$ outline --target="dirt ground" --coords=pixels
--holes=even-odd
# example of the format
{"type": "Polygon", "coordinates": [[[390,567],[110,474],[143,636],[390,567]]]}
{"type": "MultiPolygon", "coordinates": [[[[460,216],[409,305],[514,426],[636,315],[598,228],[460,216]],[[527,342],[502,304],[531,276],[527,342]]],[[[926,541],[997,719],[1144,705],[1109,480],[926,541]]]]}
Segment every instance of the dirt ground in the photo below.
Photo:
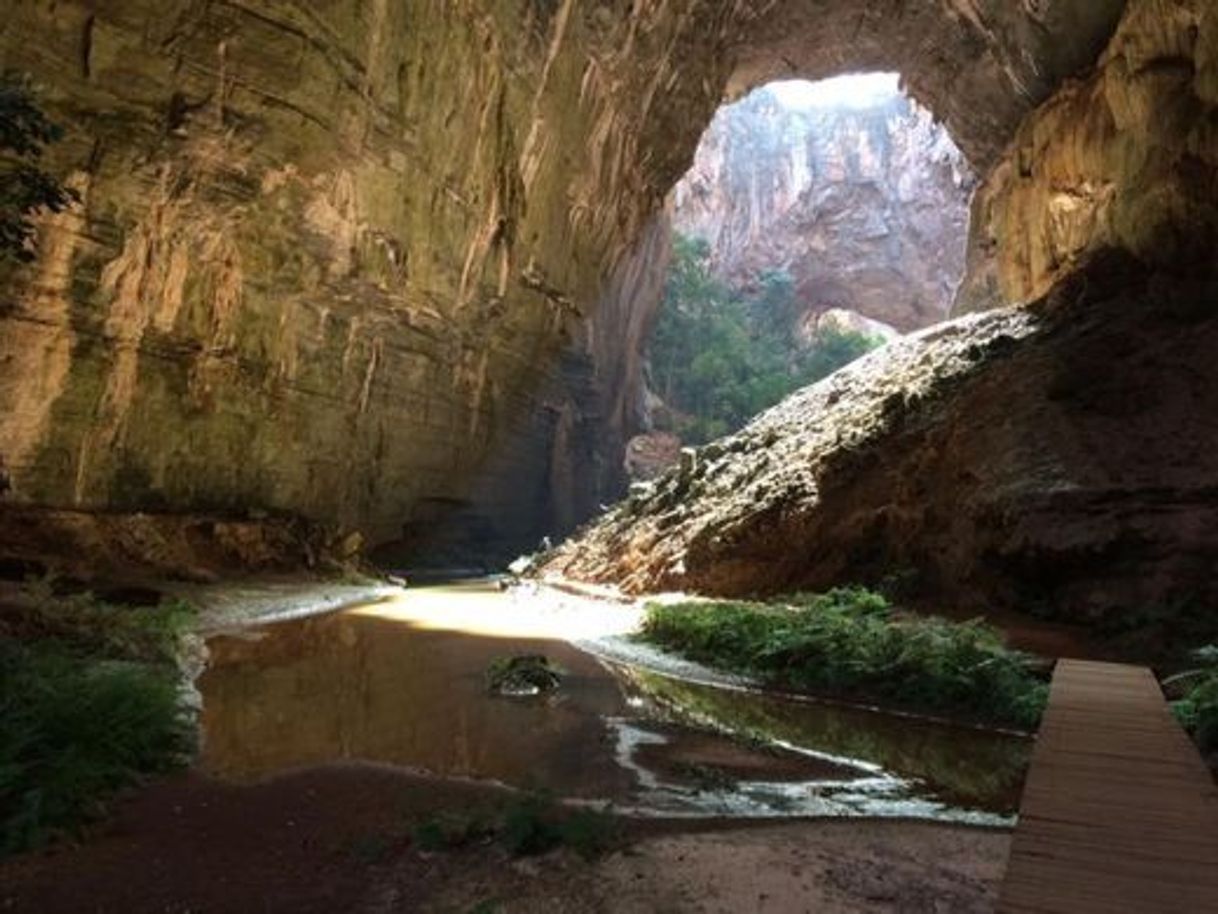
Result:
{"type": "Polygon", "coordinates": [[[513,859],[493,844],[435,853],[422,852],[410,839],[414,826],[443,811],[496,808],[507,794],[485,786],[429,779],[364,765],[307,770],[251,786],[227,785],[191,773],[153,784],[122,801],[113,816],[78,843],[0,863],[0,911],[34,914],[309,914],[416,912],[582,912],[672,912],[958,912],[991,911],[1008,850],[1007,832],[908,822],[807,821],[779,824],[704,822],[627,822],[624,847],[590,864],[566,849],[538,857],[513,859]]]}
{"type": "Polygon", "coordinates": [[[506,861],[482,860],[438,878],[412,908],[408,886],[386,882],[370,911],[499,912],[514,914],[566,914],[570,912],[604,912],[608,914],[794,914],[798,912],[900,912],[904,914],[993,911],[1009,847],[1008,834],[919,823],[808,821],[646,836],[629,849],[590,865],[563,851],[541,859],[506,861]]]}

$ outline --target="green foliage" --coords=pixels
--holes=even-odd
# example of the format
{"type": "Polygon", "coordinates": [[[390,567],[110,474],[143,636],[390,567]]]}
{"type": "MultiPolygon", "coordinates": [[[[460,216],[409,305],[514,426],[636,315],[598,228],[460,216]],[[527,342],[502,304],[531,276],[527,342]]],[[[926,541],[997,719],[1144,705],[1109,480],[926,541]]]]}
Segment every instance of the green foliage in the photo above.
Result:
{"type": "Polygon", "coordinates": [[[569,814],[559,825],[562,845],[571,849],[585,860],[592,860],[609,852],[619,845],[621,838],[618,823],[607,810],[584,808],[569,814]]]}
{"type": "Polygon", "coordinates": [[[75,191],[67,189],[38,165],[45,147],[62,138],[62,129],[47,119],[35,103],[27,78],[7,71],[0,79],[0,260],[11,259],[25,262],[33,258],[30,242],[34,231],[29,217],[41,207],[57,213],[79,199],[75,191]]]}
{"type": "Polygon", "coordinates": [[[532,792],[522,796],[508,808],[504,817],[500,840],[504,847],[513,855],[529,855],[543,853],[561,846],[569,847],[585,859],[591,859],[610,850],[618,842],[617,824],[609,812],[604,810],[580,809],[573,812],[564,810],[555,804],[551,796],[540,792],[532,792]]]}
{"type": "Polygon", "coordinates": [[[1204,666],[1190,674],[1191,685],[1184,697],[1172,704],[1173,711],[1180,722],[1192,735],[1201,751],[1208,754],[1218,752],[1218,645],[1208,645],[1194,652],[1194,656],[1204,666]]]}
{"type": "Polygon", "coordinates": [[[950,713],[1023,727],[1036,726],[1047,698],[1047,686],[1034,675],[1023,655],[1005,648],[997,631],[979,621],[956,623],[932,617],[904,617],[895,612],[883,596],[860,588],[840,588],[824,594],[798,594],[786,600],[785,605],[723,601],[648,606],[642,638],[700,662],[753,676],[779,686],[888,704],[918,710],[950,713]]]}
{"type": "Polygon", "coordinates": [[[879,345],[881,341],[855,332],[825,329],[809,346],[794,339],[793,329],[799,310],[790,276],[783,271],[766,271],[757,280],[758,291],[748,296],[731,289],[710,274],[708,246],[704,240],[677,235],[665,292],[665,299],[648,351],[653,380],[661,397],[685,418],[676,432],[695,444],[726,434],[796,389],[820,379],[879,345]]]}
{"type": "Polygon", "coordinates": [[[413,832],[413,839],[416,846],[425,851],[433,852],[457,849],[492,839],[499,829],[493,815],[478,811],[465,813],[446,813],[432,818],[418,825],[413,832]]]}
{"type": "Polygon", "coordinates": [[[194,611],[180,602],[151,607],[116,606],[96,600],[88,593],[58,598],[49,579],[30,584],[27,605],[5,615],[9,638],[0,639],[0,852],[9,853],[41,845],[58,834],[69,834],[103,812],[111,794],[149,774],[171,769],[187,759],[193,743],[193,726],[180,707],[176,662],[180,641],[194,611]]]}
{"type": "Polygon", "coordinates": [[[191,747],[191,727],[180,711],[176,673],[169,667],[79,656],[52,641],[33,646],[7,642],[0,645],[0,825],[3,854],[38,846],[58,833],[70,833],[103,811],[106,799],[115,791],[137,781],[143,774],[164,771],[182,762],[191,747]]]}
{"type": "Polygon", "coordinates": [[[53,577],[27,582],[25,592],[30,603],[11,620],[25,640],[52,640],[78,653],[99,657],[160,663],[174,663],[181,638],[195,618],[195,608],[182,601],[167,601],[155,606],[131,606],[109,603],[98,599],[88,592],[57,596],[53,577]]]}
{"type": "Polygon", "coordinates": [[[360,862],[366,865],[374,865],[386,862],[391,856],[395,848],[395,843],[391,835],[373,832],[359,836],[351,844],[351,854],[360,862]]]}
{"type": "Polygon", "coordinates": [[[495,839],[512,855],[523,856],[544,853],[559,847],[568,847],[586,859],[591,859],[617,846],[619,839],[618,824],[608,810],[585,809],[569,810],[556,803],[552,795],[542,791],[532,791],[514,798],[498,817],[479,815],[443,815],[424,822],[414,830],[413,840],[420,849],[433,852],[456,849],[495,839]]]}

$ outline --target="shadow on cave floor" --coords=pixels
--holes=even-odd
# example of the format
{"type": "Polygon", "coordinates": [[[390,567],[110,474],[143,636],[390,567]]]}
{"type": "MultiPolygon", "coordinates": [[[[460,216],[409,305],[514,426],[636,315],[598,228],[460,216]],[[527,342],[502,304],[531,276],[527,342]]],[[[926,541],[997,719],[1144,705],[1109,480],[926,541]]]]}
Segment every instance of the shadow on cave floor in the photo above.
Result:
{"type": "Polygon", "coordinates": [[[427,880],[436,866],[412,844],[417,825],[445,812],[503,808],[513,788],[545,790],[567,800],[615,804],[633,837],[819,817],[908,821],[999,824],[1016,808],[1030,744],[1018,738],[840,706],[802,703],[689,682],[598,659],[543,633],[554,629],[543,608],[532,617],[513,601],[530,597],[501,591],[491,582],[411,589],[383,603],[214,635],[208,640],[209,667],[197,683],[202,695],[202,747],[197,770],[153,784],[130,798],[81,845],[8,861],[1,870],[5,910],[48,912],[77,910],[118,911],[343,910],[365,890],[370,866],[391,862],[396,881],[427,880]],[[495,657],[542,653],[564,671],[558,689],[525,699],[491,694],[485,673],[495,657]]]}

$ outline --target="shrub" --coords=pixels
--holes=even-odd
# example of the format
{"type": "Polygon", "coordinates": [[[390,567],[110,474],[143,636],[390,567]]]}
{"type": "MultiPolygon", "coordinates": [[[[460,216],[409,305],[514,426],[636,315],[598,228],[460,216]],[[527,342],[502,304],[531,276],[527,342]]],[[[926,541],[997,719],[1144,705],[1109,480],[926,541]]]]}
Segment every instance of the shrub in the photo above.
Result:
{"type": "Polygon", "coordinates": [[[584,809],[570,810],[556,803],[552,795],[544,791],[531,791],[513,798],[499,816],[446,814],[431,818],[413,829],[413,841],[420,849],[433,852],[458,849],[474,843],[494,839],[512,855],[523,856],[545,853],[560,847],[568,847],[585,859],[591,859],[617,846],[620,836],[617,822],[608,810],[584,809]]]}
{"type": "Polygon", "coordinates": [[[15,612],[11,622],[23,640],[51,640],[81,655],[157,663],[174,663],[181,639],[195,617],[195,608],[182,601],[167,601],[155,606],[129,606],[105,602],[86,592],[61,596],[54,593],[54,579],[46,578],[26,584],[27,605],[15,612]]]}
{"type": "Polygon", "coordinates": [[[126,607],[98,601],[88,594],[57,597],[49,579],[28,586],[26,604],[5,615],[6,630],[0,648],[0,853],[11,853],[41,845],[59,834],[71,834],[103,812],[114,792],[151,774],[165,771],[186,762],[193,747],[193,723],[181,705],[176,661],[181,640],[194,610],[181,602],[149,607],[126,607]]]}
{"type": "Polygon", "coordinates": [[[932,617],[908,617],[897,614],[883,596],[860,588],[843,588],[823,594],[799,594],[787,599],[784,605],[726,601],[649,605],[641,637],[699,662],[754,676],[770,684],[817,693],[875,701],[909,709],[950,713],[1005,724],[1032,728],[1038,721],[1047,697],[1047,685],[1035,676],[1023,655],[1005,648],[997,631],[979,621],[956,623],[932,617]]]}
{"type": "Polygon", "coordinates": [[[607,810],[581,809],[570,811],[558,806],[549,794],[542,792],[530,792],[520,797],[507,808],[499,840],[509,852],[516,855],[529,855],[543,853],[561,846],[569,847],[585,859],[592,859],[614,847],[618,839],[617,823],[607,810]]]}
{"type": "Polygon", "coordinates": [[[882,340],[854,331],[831,328],[821,329],[809,343],[797,338],[794,329],[803,307],[796,299],[792,278],[780,270],[760,273],[751,292],[731,288],[712,275],[709,246],[704,240],[675,235],[673,255],[666,281],[664,301],[648,348],[649,371],[654,389],[677,414],[673,430],[695,445],[734,431],[752,417],[795,390],[827,376],[881,344],[882,340]]]}
{"type": "Polygon", "coordinates": [[[26,645],[7,643],[0,645],[0,817],[4,854],[38,846],[59,833],[71,833],[104,810],[106,800],[117,790],[138,781],[145,774],[168,770],[186,759],[192,744],[192,727],[179,707],[177,675],[171,667],[80,657],[55,644],[26,645]]]}
{"type": "Polygon", "coordinates": [[[438,851],[455,849],[492,839],[498,830],[493,816],[479,812],[457,814],[441,814],[422,823],[413,830],[413,839],[416,846],[425,851],[438,851]]]}
{"type": "Polygon", "coordinates": [[[45,147],[63,138],[62,128],[48,120],[37,104],[27,77],[13,72],[5,72],[0,78],[0,263],[6,260],[27,262],[33,259],[32,243],[34,234],[33,215],[41,209],[58,213],[80,199],[76,192],[61,185],[57,179],[39,166],[45,147]]]}
{"type": "Polygon", "coordinates": [[[1201,751],[1206,754],[1218,752],[1218,647],[1211,645],[1194,652],[1194,656],[1203,664],[1202,668],[1189,673],[1191,685],[1182,698],[1171,705],[1177,718],[1193,737],[1201,751]]]}

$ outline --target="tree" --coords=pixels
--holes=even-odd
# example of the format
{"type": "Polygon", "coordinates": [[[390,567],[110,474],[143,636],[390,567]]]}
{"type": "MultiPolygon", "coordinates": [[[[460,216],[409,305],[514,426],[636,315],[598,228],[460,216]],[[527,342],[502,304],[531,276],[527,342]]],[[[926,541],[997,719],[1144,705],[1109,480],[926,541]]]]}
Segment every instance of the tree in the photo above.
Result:
{"type": "Polygon", "coordinates": [[[758,289],[752,296],[730,288],[712,274],[709,247],[704,240],[677,235],[665,288],[665,297],[648,352],[653,386],[679,418],[675,430],[690,443],[700,443],[731,432],[796,389],[819,380],[882,342],[860,333],[830,329],[819,332],[810,346],[801,343],[793,332],[799,311],[791,278],[785,271],[766,270],[749,287],[758,289]]]}
{"type": "Polygon", "coordinates": [[[793,330],[798,310],[793,279],[786,270],[766,269],[758,276],[759,293],[752,303],[757,325],[771,335],[776,337],[789,336],[793,330]]]}
{"type": "Polygon", "coordinates": [[[34,226],[31,218],[40,208],[58,213],[79,199],[75,191],[62,186],[59,181],[39,166],[45,147],[61,139],[63,130],[47,118],[35,103],[28,78],[7,71],[0,79],[0,260],[30,261],[34,258],[33,245],[34,226]]]}

